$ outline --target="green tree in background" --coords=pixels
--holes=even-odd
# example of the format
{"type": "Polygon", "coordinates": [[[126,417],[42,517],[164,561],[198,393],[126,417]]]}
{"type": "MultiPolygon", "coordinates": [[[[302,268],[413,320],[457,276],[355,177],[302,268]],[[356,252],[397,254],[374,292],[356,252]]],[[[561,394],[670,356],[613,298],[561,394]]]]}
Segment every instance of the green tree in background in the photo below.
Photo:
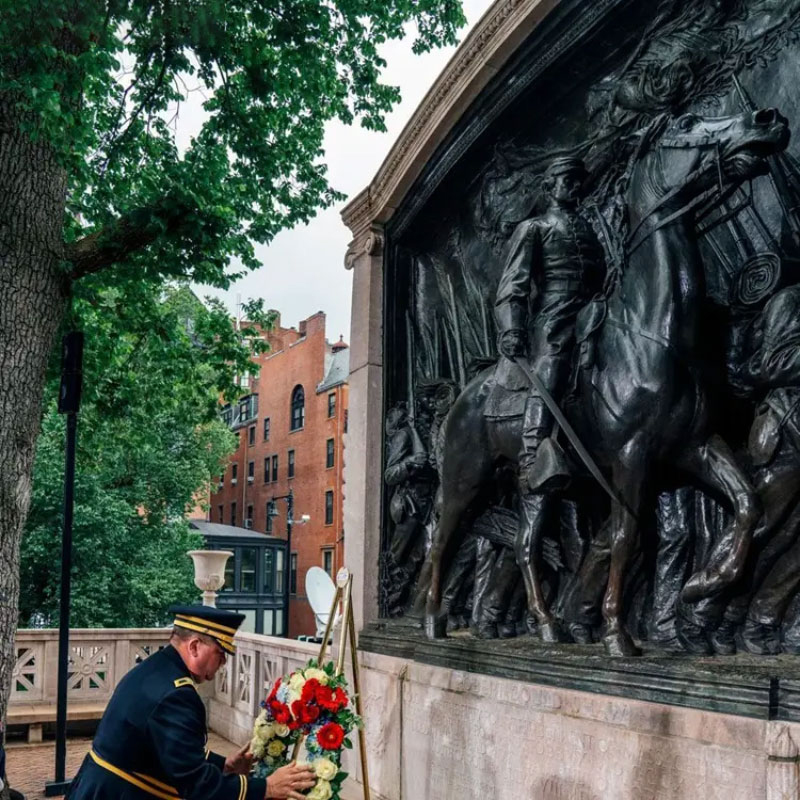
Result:
{"type": "Polygon", "coordinates": [[[338,197],[327,181],[321,148],[325,121],[335,118],[380,129],[383,115],[399,97],[396,89],[380,83],[378,46],[416,24],[418,52],[453,40],[463,18],[459,0],[139,0],[0,0],[0,399],[0,649],[0,720],[4,720],[10,683],[19,600],[19,551],[30,503],[35,444],[41,423],[48,362],[73,294],[87,279],[101,283],[121,310],[135,307],[138,283],[179,277],[224,287],[229,284],[228,263],[234,256],[246,269],[256,266],[252,242],[267,242],[279,229],[305,220],[338,197]],[[205,122],[183,152],[175,145],[180,105],[196,87],[205,99],[205,122]]]}
{"type": "MultiPolygon", "coordinates": [[[[219,392],[232,391],[234,372],[252,368],[250,354],[266,347],[251,327],[237,332],[225,310],[217,304],[207,310],[187,288],[164,290],[142,281],[126,292],[102,289],[95,294],[89,281],[79,291],[75,306],[88,343],[85,355],[85,391],[81,413],[75,506],[71,621],[74,627],[137,627],[164,623],[164,609],[173,602],[189,602],[198,599],[186,550],[202,547],[202,537],[190,531],[184,513],[220,474],[220,466],[234,449],[234,435],[217,418],[219,392]],[[137,302],[126,305],[134,294],[137,302]]],[[[20,627],[33,623],[57,625],[59,600],[59,578],[65,425],[54,401],[48,405],[37,444],[32,501],[21,552],[20,627]]],[[[250,306],[248,316],[267,326],[269,319],[250,306]]],[[[55,369],[47,395],[55,399],[59,377],[55,369]]]]}

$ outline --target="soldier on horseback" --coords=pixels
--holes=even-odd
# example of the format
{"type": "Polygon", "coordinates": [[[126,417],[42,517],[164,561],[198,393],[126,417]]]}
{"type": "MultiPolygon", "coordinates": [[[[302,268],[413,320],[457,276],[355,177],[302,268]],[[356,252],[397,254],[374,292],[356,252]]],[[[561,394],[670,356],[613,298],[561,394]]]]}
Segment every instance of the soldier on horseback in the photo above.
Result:
{"type": "MultiPolygon", "coordinates": [[[[586,171],[581,158],[557,156],[548,167],[542,180],[542,192],[549,201],[545,213],[519,223],[513,235],[496,296],[495,311],[500,334],[498,345],[501,355],[512,360],[528,354],[534,372],[557,403],[564,395],[570,375],[575,339],[575,326],[578,313],[603,286],[606,270],[603,251],[593,227],[577,212],[586,171]]],[[[519,463],[520,481],[524,491],[547,493],[563,488],[569,482],[569,474],[561,451],[552,438],[554,420],[540,394],[532,388],[525,406],[523,442],[519,463]]]]}

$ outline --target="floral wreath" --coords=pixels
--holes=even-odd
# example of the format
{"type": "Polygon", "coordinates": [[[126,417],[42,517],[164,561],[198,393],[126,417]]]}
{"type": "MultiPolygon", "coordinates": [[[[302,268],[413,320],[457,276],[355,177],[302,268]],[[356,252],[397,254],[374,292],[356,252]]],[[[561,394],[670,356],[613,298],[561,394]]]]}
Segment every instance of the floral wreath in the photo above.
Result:
{"type": "Polygon", "coordinates": [[[292,760],[295,747],[304,740],[306,761],[316,774],[316,783],[305,796],[310,800],[339,800],[342,785],[348,774],[340,768],[343,749],[352,749],[352,743],[348,736],[356,727],[362,727],[362,720],[353,710],[345,676],[336,674],[334,664],[330,661],[320,668],[317,661],[313,658],[305,666],[276,681],[265,701],[261,703],[263,709],[256,720],[250,749],[257,760],[255,776],[266,777],[292,760]]]}

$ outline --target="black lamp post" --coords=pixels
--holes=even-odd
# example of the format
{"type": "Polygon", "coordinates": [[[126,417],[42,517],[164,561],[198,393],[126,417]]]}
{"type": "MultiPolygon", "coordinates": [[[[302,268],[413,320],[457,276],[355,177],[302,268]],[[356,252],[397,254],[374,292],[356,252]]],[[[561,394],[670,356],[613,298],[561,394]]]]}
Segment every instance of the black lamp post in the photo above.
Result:
{"type": "Polygon", "coordinates": [[[289,638],[289,606],[291,571],[291,548],[294,506],[293,490],[291,488],[286,495],[271,498],[268,514],[271,519],[279,515],[275,506],[275,501],[285,499],[287,502],[287,547],[283,591],[284,608],[283,612],[283,634],[285,638],[289,638]]]}
{"type": "Polygon", "coordinates": [[[64,511],[62,546],[57,706],[55,766],[55,780],[46,784],[44,793],[47,797],[63,795],[71,783],[65,777],[66,759],[67,691],[69,653],[72,541],[77,423],[82,384],[83,332],[73,331],[64,335],[62,343],[62,374],[58,404],[59,412],[67,415],[67,430],[65,464],[64,511]]]}

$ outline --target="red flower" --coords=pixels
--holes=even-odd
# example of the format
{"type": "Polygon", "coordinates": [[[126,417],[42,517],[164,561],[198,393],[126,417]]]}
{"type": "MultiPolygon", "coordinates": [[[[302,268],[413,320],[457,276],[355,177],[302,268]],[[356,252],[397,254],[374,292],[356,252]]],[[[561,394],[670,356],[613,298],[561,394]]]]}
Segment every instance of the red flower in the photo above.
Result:
{"type": "Polygon", "coordinates": [[[291,708],[292,714],[295,719],[300,720],[304,706],[301,700],[296,700],[292,703],[291,708]]]}
{"type": "Polygon", "coordinates": [[[317,679],[309,679],[305,684],[302,691],[301,698],[304,703],[308,703],[313,701],[321,685],[317,679]]]}
{"type": "Polygon", "coordinates": [[[281,684],[281,680],[279,677],[274,684],[267,698],[267,705],[270,705],[272,700],[274,700],[277,694],[277,692],[281,684]]]}
{"type": "Polygon", "coordinates": [[[289,709],[286,705],[274,699],[270,704],[270,709],[272,712],[273,717],[276,722],[280,724],[286,724],[290,722],[291,716],[289,709]]]}
{"type": "Polygon", "coordinates": [[[320,686],[316,693],[316,700],[319,705],[326,710],[334,712],[338,710],[333,690],[327,686],[320,686]]]}
{"type": "Polygon", "coordinates": [[[334,693],[334,699],[336,703],[337,707],[335,710],[340,710],[345,708],[348,704],[349,700],[346,694],[342,688],[337,688],[334,693]]]}
{"type": "Polygon", "coordinates": [[[304,724],[308,724],[317,720],[320,714],[320,708],[316,705],[310,704],[303,707],[300,714],[300,721],[304,724]]]}
{"type": "Polygon", "coordinates": [[[341,747],[344,737],[344,731],[341,726],[333,722],[329,722],[322,726],[317,734],[317,739],[321,748],[327,750],[336,750],[341,747]]]}
{"type": "Polygon", "coordinates": [[[301,723],[299,721],[292,719],[288,722],[288,727],[290,731],[294,731],[298,729],[299,728],[301,723]]]}

